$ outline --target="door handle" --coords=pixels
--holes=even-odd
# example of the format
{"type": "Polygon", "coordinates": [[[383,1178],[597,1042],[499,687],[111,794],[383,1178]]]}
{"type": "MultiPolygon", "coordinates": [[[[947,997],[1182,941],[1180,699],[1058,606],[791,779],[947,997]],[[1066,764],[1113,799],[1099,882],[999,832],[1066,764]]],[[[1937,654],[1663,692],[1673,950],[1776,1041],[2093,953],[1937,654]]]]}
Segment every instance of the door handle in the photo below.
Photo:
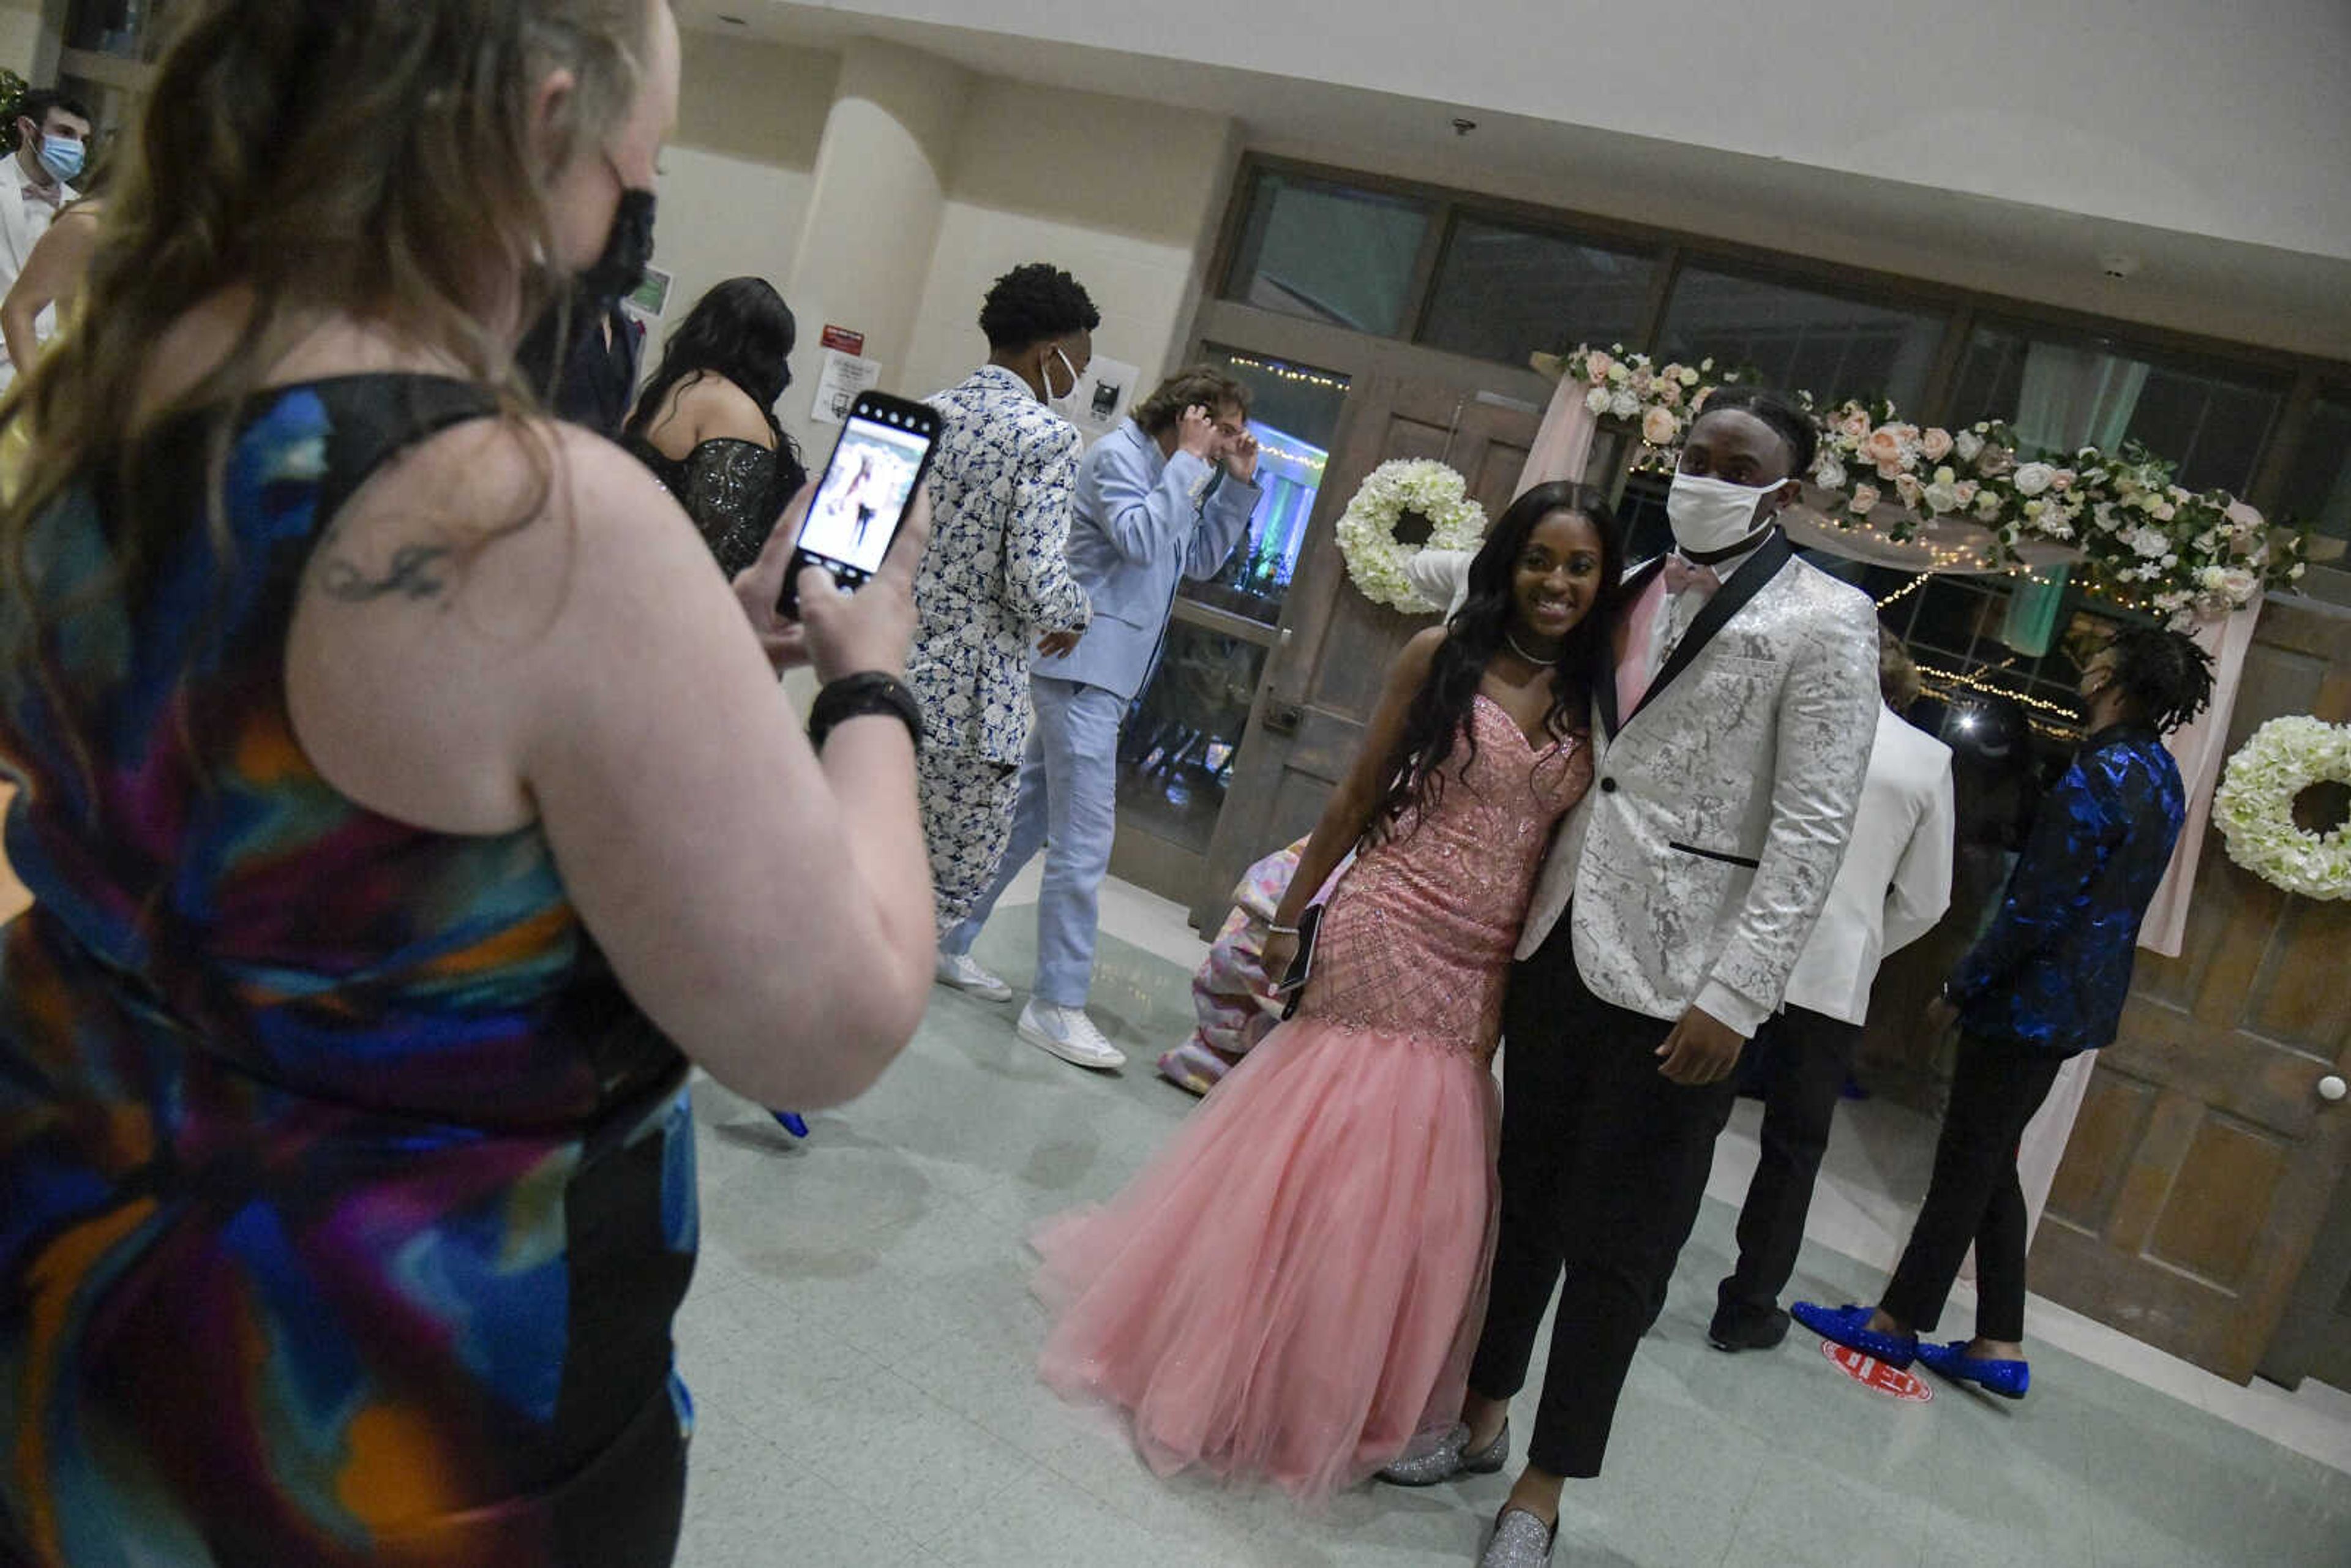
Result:
{"type": "Polygon", "coordinates": [[[2321,1078],[2316,1084],[2316,1092],[2321,1099],[2329,1103],[2341,1102],[2351,1089],[2343,1077],[2330,1073],[2321,1078]]]}
{"type": "Polygon", "coordinates": [[[1295,736],[1302,722],[1303,711],[1302,705],[1276,701],[1269,703],[1263,719],[1263,726],[1267,732],[1275,736],[1287,737],[1295,736]]]}

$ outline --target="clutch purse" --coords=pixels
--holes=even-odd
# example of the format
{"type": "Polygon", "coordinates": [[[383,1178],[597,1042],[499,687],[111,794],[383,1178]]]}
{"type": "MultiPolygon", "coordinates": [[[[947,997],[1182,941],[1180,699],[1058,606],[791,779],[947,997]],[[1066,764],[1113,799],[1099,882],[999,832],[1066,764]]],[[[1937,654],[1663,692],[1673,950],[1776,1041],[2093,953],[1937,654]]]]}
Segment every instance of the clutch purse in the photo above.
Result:
{"type": "Polygon", "coordinates": [[[1287,1020],[1297,1012],[1312,969],[1317,932],[1324,905],[1318,904],[1310,906],[1300,917],[1298,934],[1298,950],[1287,971],[1274,988],[1276,997],[1285,999],[1280,1017],[1287,1020]]]}

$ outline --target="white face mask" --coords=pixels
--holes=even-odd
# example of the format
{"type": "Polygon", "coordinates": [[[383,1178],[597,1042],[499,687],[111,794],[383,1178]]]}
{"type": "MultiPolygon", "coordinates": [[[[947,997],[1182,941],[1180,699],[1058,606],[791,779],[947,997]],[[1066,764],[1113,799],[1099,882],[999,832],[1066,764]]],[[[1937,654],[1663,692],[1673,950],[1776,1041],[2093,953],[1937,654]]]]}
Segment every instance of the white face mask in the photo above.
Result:
{"type": "Polygon", "coordinates": [[[1050,351],[1050,357],[1059,359],[1070,380],[1068,390],[1057,394],[1052,389],[1050,365],[1040,361],[1040,371],[1044,389],[1043,401],[1047,406],[1066,418],[1071,417],[1071,404],[1079,388],[1081,378],[1064,351],[1056,345],[1050,351]]]}
{"type": "Polygon", "coordinates": [[[1710,553],[1723,550],[1750,537],[1769,523],[1769,517],[1759,519],[1757,514],[1764,500],[1787,482],[1783,480],[1753,488],[1728,481],[1676,472],[1666,501],[1669,524],[1677,545],[1686,552],[1710,553]]]}

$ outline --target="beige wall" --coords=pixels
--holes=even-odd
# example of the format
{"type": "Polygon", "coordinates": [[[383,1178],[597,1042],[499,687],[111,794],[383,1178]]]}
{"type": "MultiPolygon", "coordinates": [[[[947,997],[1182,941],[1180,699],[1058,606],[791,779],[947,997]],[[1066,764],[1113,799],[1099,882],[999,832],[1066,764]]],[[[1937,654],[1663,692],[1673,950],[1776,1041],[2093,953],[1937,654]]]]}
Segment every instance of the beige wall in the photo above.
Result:
{"type": "Polygon", "coordinates": [[[974,89],[949,174],[948,197],[906,366],[885,366],[885,383],[919,395],[954,382],[987,357],[975,318],[989,283],[1014,266],[1040,259],[1066,267],[1087,287],[1104,319],[1095,337],[1096,353],[1141,365],[1147,381],[1182,350],[1198,263],[1211,243],[1238,150],[1233,126],[1223,119],[1127,100],[986,78],[974,89]]]}
{"type": "Polygon", "coordinates": [[[42,23],[42,8],[37,0],[0,0],[0,66],[31,80],[33,74],[33,63],[42,23]]]}
{"type": "MultiPolygon", "coordinates": [[[[664,327],[676,323],[708,287],[730,277],[756,274],[785,288],[808,200],[817,152],[839,68],[837,56],[690,33],[686,37],[678,133],[662,157],[655,263],[674,277],[664,327]]],[[[813,349],[804,348],[793,357],[801,374],[813,363],[813,349]]],[[[813,344],[817,324],[802,321],[803,341],[813,344]]]]}
{"type": "Polygon", "coordinates": [[[2188,0],[1990,0],[1955,6],[1927,0],[1801,0],[1795,5],[1731,5],[1723,0],[1649,0],[1640,5],[1486,0],[1428,3],[1195,0],[1184,6],[1035,0],[827,0],[823,9],[1148,59],[1258,71],[1773,159],[1799,165],[2322,256],[2351,259],[2351,99],[2342,71],[2351,49],[2351,6],[2339,0],[2268,0],[2248,6],[2188,0]]]}

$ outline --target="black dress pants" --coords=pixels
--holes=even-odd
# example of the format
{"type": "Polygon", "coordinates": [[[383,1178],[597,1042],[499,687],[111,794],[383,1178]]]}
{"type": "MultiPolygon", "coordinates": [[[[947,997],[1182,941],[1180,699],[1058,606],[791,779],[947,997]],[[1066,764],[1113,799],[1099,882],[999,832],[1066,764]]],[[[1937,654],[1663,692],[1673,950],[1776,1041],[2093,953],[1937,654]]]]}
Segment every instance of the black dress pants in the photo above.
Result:
{"type": "Polygon", "coordinates": [[[1817,1174],[1832,1129],[1834,1114],[1863,1032],[1860,1026],[1792,1004],[1766,1023],[1748,1049],[1762,1057],[1764,1113],[1760,1131],[1760,1159],[1738,1222],[1738,1263],[1718,1290],[1721,1309],[1750,1322],[1771,1318],[1797,1261],[1817,1174]]]}
{"type": "Polygon", "coordinates": [[[1506,1400],[1524,1386],[1543,1312],[1556,1286],[1562,1291],[1529,1457],[1541,1469],[1571,1478],[1598,1475],[1623,1382],[1703,1200],[1716,1139],[1735,1101],[1733,1082],[1687,1088],[1665,1079],[1655,1053],[1674,1023],[1611,1005],[1591,993],[1573,958],[1569,921],[1563,917],[1542,948],[1515,968],[1506,1003],[1500,1216],[1487,1321],[1468,1381],[1478,1395],[1506,1400]]]}
{"type": "Polygon", "coordinates": [[[2065,1057],[2013,1041],[1963,1034],[1928,1191],[1904,1253],[1879,1304],[1885,1312],[1922,1334],[1935,1328],[1970,1244],[1976,1249],[1978,1277],[1977,1333],[1984,1339],[2016,1343],[2023,1337],[2028,1225],[2015,1162],[2021,1134],[2045,1099],[2065,1057]]]}

